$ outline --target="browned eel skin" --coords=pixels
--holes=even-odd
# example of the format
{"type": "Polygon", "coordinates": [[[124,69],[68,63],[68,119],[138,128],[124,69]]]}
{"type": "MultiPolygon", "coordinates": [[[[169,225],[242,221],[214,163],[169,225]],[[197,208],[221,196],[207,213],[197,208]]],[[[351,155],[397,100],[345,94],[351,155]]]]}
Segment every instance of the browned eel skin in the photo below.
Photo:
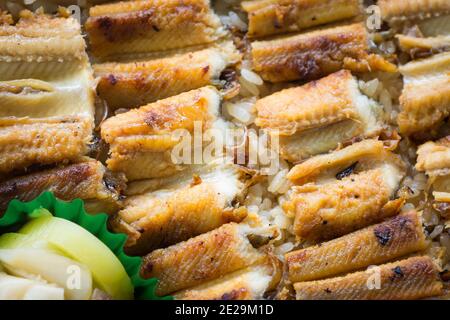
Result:
{"type": "Polygon", "coordinates": [[[258,300],[264,298],[265,293],[275,289],[281,278],[282,274],[282,263],[274,257],[269,257],[264,263],[252,266],[232,273],[223,277],[189,289],[178,292],[174,294],[175,299],[186,300],[258,300]]]}
{"type": "Polygon", "coordinates": [[[410,54],[412,58],[428,56],[436,53],[450,50],[450,2],[446,0],[403,0],[397,1],[381,0],[378,2],[383,19],[388,22],[395,32],[402,33],[395,36],[399,39],[399,45],[402,50],[410,54]]]}
{"type": "Polygon", "coordinates": [[[384,145],[383,141],[372,139],[366,139],[330,153],[316,156],[294,166],[289,173],[287,178],[297,185],[301,185],[309,182],[313,182],[319,180],[328,179],[335,176],[351,167],[355,169],[350,172],[360,172],[364,170],[371,169],[379,165],[390,164],[394,164],[404,171],[406,169],[403,161],[398,156],[393,153],[391,147],[384,145]]]}
{"type": "Polygon", "coordinates": [[[361,14],[359,0],[259,0],[257,1],[245,1],[241,4],[243,9],[248,15],[249,23],[247,35],[251,37],[259,37],[289,32],[299,31],[306,28],[341,20],[354,17],[361,14]]]}
{"type": "Polygon", "coordinates": [[[435,55],[429,58],[411,62],[400,67],[400,71],[404,77],[404,86],[400,101],[401,111],[397,119],[401,134],[409,135],[435,129],[439,126],[446,117],[450,115],[450,52],[435,55]]]}
{"type": "Polygon", "coordinates": [[[319,245],[296,251],[286,254],[286,260],[290,281],[295,282],[315,280],[340,274],[366,267],[370,265],[383,263],[404,255],[425,249],[427,244],[418,212],[413,211],[395,217],[387,221],[355,232],[319,245]]]}
{"type": "Polygon", "coordinates": [[[357,137],[368,137],[377,135],[381,130],[381,107],[375,102],[363,95],[358,88],[357,81],[348,70],[342,70],[315,81],[310,82],[302,86],[286,89],[258,100],[255,105],[257,112],[256,125],[268,130],[271,134],[280,136],[280,152],[282,157],[291,162],[298,162],[308,157],[335,149],[340,145],[357,137]]]}
{"type": "Polygon", "coordinates": [[[422,145],[418,148],[417,155],[418,155],[416,167],[417,170],[426,172],[430,175],[435,175],[441,173],[439,172],[446,169],[450,169],[450,135],[435,142],[430,141],[422,145]]]}
{"type": "Polygon", "coordinates": [[[395,72],[397,67],[378,55],[369,53],[368,35],[363,23],[357,23],[349,25],[319,30],[297,35],[284,37],[274,40],[252,42],[251,47],[251,52],[254,71],[260,74],[265,81],[278,82],[300,80],[304,81],[317,79],[341,69],[348,69],[355,72],[380,71],[395,72]]]}
{"type": "Polygon", "coordinates": [[[332,239],[381,221],[386,218],[394,215],[398,212],[404,201],[400,199],[390,202],[398,188],[398,184],[404,175],[394,166],[387,165],[379,168],[362,172],[358,174],[352,174],[339,180],[329,182],[322,184],[308,184],[294,188],[290,200],[283,205],[284,209],[295,216],[294,225],[294,232],[299,238],[314,241],[320,241],[332,239]]]}
{"type": "Polygon", "coordinates": [[[10,62],[18,61],[33,62],[47,62],[59,59],[60,63],[63,61],[68,62],[75,60],[87,62],[87,56],[85,50],[85,42],[81,32],[81,28],[78,22],[74,19],[70,17],[54,16],[47,15],[39,10],[35,13],[25,10],[20,13],[20,19],[14,25],[5,24],[0,26],[0,51],[1,61],[7,61],[6,57],[11,57],[10,62]]]}
{"type": "MultiPolygon", "coordinates": [[[[208,166],[179,183],[155,191],[129,197],[124,202],[124,207],[111,221],[114,230],[128,234],[128,240],[125,246],[126,254],[137,255],[144,255],[155,249],[166,247],[217,228],[228,222],[241,222],[247,215],[247,210],[243,207],[235,209],[233,203],[237,197],[244,192],[243,174],[238,167],[231,164],[220,166],[208,166]]],[[[177,179],[182,180],[179,174],[177,179]]]]}
{"type": "MultiPolygon", "coordinates": [[[[4,212],[11,200],[16,199],[23,201],[30,201],[38,196],[45,191],[49,191],[53,192],[55,196],[63,200],[69,201],[78,198],[87,201],[87,209],[91,208],[118,209],[118,201],[120,192],[124,189],[124,181],[108,173],[100,162],[94,161],[88,161],[59,168],[51,169],[9,179],[0,183],[0,212],[4,212]]],[[[100,211],[92,211],[92,213],[96,213],[100,211]]]]}
{"type": "Polygon", "coordinates": [[[210,43],[220,38],[224,33],[219,19],[212,11],[208,0],[142,0],[138,1],[126,1],[95,6],[90,9],[90,16],[85,25],[90,41],[93,54],[98,57],[102,57],[138,53],[163,51],[210,43]]]}
{"type": "Polygon", "coordinates": [[[67,121],[61,120],[35,120],[26,118],[14,120],[10,119],[0,119],[0,173],[7,173],[17,169],[20,170],[36,163],[43,165],[78,159],[88,151],[88,146],[91,136],[92,125],[91,121],[85,118],[80,118],[79,120],[71,119],[67,121]]]}
{"type": "Polygon", "coordinates": [[[247,226],[230,223],[219,228],[186,241],[164,249],[155,250],[144,258],[141,270],[141,275],[145,278],[151,278],[156,277],[159,281],[156,291],[157,295],[165,295],[201,284],[254,264],[260,263],[266,259],[267,255],[254,248],[247,237],[249,231],[247,226]]]}
{"type": "Polygon", "coordinates": [[[109,107],[113,109],[138,107],[159,100],[208,85],[219,83],[222,71],[229,66],[236,63],[240,60],[240,55],[231,43],[226,43],[220,46],[159,59],[148,60],[125,63],[106,63],[94,65],[95,75],[100,78],[97,89],[100,96],[107,102],[109,107]]]}
{"type": "Polygon", "coordinates": [[[313,157],[293,167],[287,176],[295,185],[288,193],[282,207],[289,216],[294,217],[294,232],[299,238],[314,242],[328,240],[337,237],[378,222],[397,213],[405,200],[395,198],[399,183],[406,173],[406,166],[399,156],[390,151],[389,147],[385,147],[382,141],[374,140],[364,140],[341,149],[325,154],[313,157]]]}
{"type": "Polygon", "coordinates": [[[416,170],[425,172],[429,178],[428,183],[434,199],[433,206],[444,218],[450,218],[450,135],[434,142],[430,141],[418,147],[417,156],[416,170]]]}
{"type": "Polygon", "coordinates": [[[390,0],[378,0],[378,4],[380,7],[383,18],[389,21],[401,20],[405,21],[406,20],[423,19],[431,16],[435,16],[444,13],[450,13],[450,2],[446,0],[398,0],[394,1],[390,0]]]}
{"type": "Polygon", "coordinates": [[[44,165],[72,161],[78,161],[80,157],[87,153],[94,121],[93,116],[94,107],[93,102],[93,80],[79,23],[71,17],[66,18],[62,14],[54,16],[46,15],[39,9],[36,14],[23,10],[16,24],[11,25],[7,24],[0,26],[0,103],[2,107],[0,114],[0,175],[13,171],[21,171],[34,164],[44,165]]]}
{"type": "Polygon", "coordinates": [[[301,131],[338,122],[349,119],[359,120],[359,115],[356,106],[356,93],[360,93],[355,85],[353,75],[347,70],[342,70],[316,81],[311,82],[301,86],[283,90],[261,99],[256,102],[255,107],[257,111],[257,116],[255,123],[260,127],[271,130],[278,130],[281,135],[289,135],[294,132],[301,131]]]}
{"type": "Polygon", "coordinates": [[[192,133],[197,123],[200,125],[201,129],[206,130],[212,127],[219,114],[220,94],[214,87],[204,87],[146,105],[115,116],[106,120],[101,127],[102,138],[110,144],[111,157],[107,160],[108,168],[114,171],[124,172],[129,180],[135,180],[168,176],[172,175],[181,170],[183,166],[173,163],[171,155],[172,148],[182,140],[173,133],[178,129],[182,129],[192,133]]]}
{"type": "Polygon", "coordinates": [[[296,291],[298,300],[406,300],[421,299],[429,297],[438,296],[443,294],[443,284],[440,279],[438,269],[430,257],[424,256],[422,257],[414,257],[404,260],[388,264],[382,265],[375,269],[353,273],[342,277],[328,279],[316,281],[295,283],[294,287],[296,291]],[[373,281],[374,288],[369,288],[371,280],[375,275],[375,271],[379,271],[380,279],[379,288],[375,287],[377,281],[373,281]]]}

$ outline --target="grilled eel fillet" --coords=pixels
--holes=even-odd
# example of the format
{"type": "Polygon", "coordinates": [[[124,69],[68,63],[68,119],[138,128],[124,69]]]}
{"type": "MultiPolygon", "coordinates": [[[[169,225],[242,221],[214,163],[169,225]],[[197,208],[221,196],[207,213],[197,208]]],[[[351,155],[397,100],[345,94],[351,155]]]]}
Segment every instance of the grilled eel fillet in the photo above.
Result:
{"type": "Polygon", "coordinates": [[[92,160],[53,169],[46,170],[17,177],[4,181],[0,182],[0,212],[4,212],[7,208],[9,202],[14,199],[22,201],[31,201],[45,191],[49,191],[53,192],[55,196],[63,200],[69,201],[78,198],[85,200],[87,210],[93,213],[109,211],[118,209],[118,201],[120,192],[124,189],[124,181],[117,177],[108,173],[100,162],[92,160]],[[101,211],[88,210],[93,209],[101,208],[101,211]]]}
{"type": "Polygon", "coordinates": [[[419,147],[417,153],[418,154],[416,168],[419,171],[424,171],[428,175],[434,200],[433,207],[440,212],[442,216],[448,218],[450,213],[450,135],[435,142],[427,142],[419,147]]]}
{"type": "Polygon", "coordinates": [[[292,36],[281,37],[274,40],[256,41],[251,44],[251,52],[253,68],[265,81],[277,82],[300,80],[306,81],[314,80],[342,69],[348,69],[355,72],[380,71],[395,72],[397,67],[380,56],[369,52],[368,35],[363,23],[354,24],[319,30],[292,36]]]}
{"type": "Polygon", "coordinates": [[[0,173],[6,174],[14,170],[21,170],[33,164],[39,164],[43,165],[67,161],[75,161],[88,151],[87,143],[89,143],[92,129],[92,123],[90,119],[82,118],[79,119],[71,118],[67,120],[49,119],[29,119],[25,118],[17,119],[2,118],[0,122],[0,173]]]}
{"type": "Polygon", "coordinates": [[[450,168],[450,135],[435,142],[428,142],[424,144],[419,147],[417,152],[418,156],[416,166],[417,171],[424,171],[431,176],[435,176],[441,174],[447,174],[450,168]]]}
{"type": "Polygon", "coordinates": [[[359,0],[339,0],[335,1],[325,0],[258,0],[256,1],[244,1],[241,5],[243,9],[248,15],[249,24],[247,36],[252,37],[259,37],[266,36],[288,32],[294,32],[311,27],[354,17],[361,14],[359,0]]]}
{"type": "Polygon", "coordinates": [[[14,24],[0,24],[0,81],[36,79],[44,81],[60,80],[62,82],[68,77],[85,73],[91,77],[88,59],[85,49],[86,45],[78,22],[71,17],[45,15],[39,10],[35,13],[25,10],[20,13],[20,19],[14,24]]]}
{"type": "Polygon", "coordinates": [[[285,255],[290,281],[295,282],[316,280],[360,269],[370,265],[379,264],[426,248],[428,244],[423,233],[421,218],[417,212],[412,211],[393,218],[377,225],[371,226],[319,245],[288,253],[285,255]]]}
{"type": "Polygon", "coordinates": [[[404,77],[404,86],[400,101],[401,111],[398,117],[398,122],[401,133],[408,135],[435,128],[445,118],[450,115],[450,52],[439,54],[426,59],[411,62],[401,67],[400,70],[404,77]]]}
{"type": "Polygon", "coordinates": [[[413,56],[416,56],[450,50],[450,3],[445,0],[432,0],[394,1],[380,0],[379,4],[383,18],[396,30],[406,34],[395,36],[398,38],[400,47],[403,51],[408,52],[413,56]]]}
{"type": "Polygon", "coordinates": [[[390,22],[410,20],[419,20],[443,14],[450,13],[450,3],[446,0],[398,0],[394,1],[388,0],[379,0],[378,4],[381,10],[382,17],[386,20],[390,22]]]}
{"type": "Polygon", "coordinates": [[[93,90],[94,82],[85,49],[85,44],[79,23],[74,19],[70,17],[46,15],[39,10],[35,14],[25,10],[20,13],[20,18],[14,26],[13,21],[0,25],[0,102],[1,106],[0,117],[27,117],[38,118],[85,114],[93,117],[93,90]]]}
{"type": "Polygon", "coordinates": [[[394,165],[387,164],[378,168],[347,176],[338,180],[320,184],[311,183],[293,188],[289,201],[283,205],[284,210],[295,216],[294,225],[294,233],[301,239],[306,239],[312,241],[321,241],[335,238],[381,221],[386,218],[396,214],[403,203],[402,199],[390,202],[390,199],[394,198],[400,181],[403,177],[402,172],[394,165]]]}
{"type": "Polygon", "coordinates": [[[295,184],[300,185],[310,182],[329,182],[331,177],[344,177],[348,174],[362,171],[372,169],[380,165],[389,164],[394,164],[401,169],[402,172],[406,170],[405,165],[398,156],[391,152],[392,148],[388,146],[385,146],[383,142],[373,139],[366,139],[330,153],[316,156],[309,159],[293,167],[286,177],[295,184]]]}
{"type": "Polygon", "coordinates": [[[175,164],[172,160],[171,153],[172,149],[183,140],[181,133],[193,133],[196,127],[201,130],[206,130],[221,122],[218,118],[219,108],[221,98],[218,91],[213,87],[203,87],[141,107],[108,119],[101,125],[101,134],[103,139],[110,144],[111,155],[107,162],[109,170],[124,172],[129,180],[135,180],[168,176],[173,174],[183,169],[182,165],[175,164]],[[179,137],[174,133],[180,132],[179,137]]]}
{"type": "Polygon", "coordinates": [[[174,298],[178,300],[258,300],[264,298],[264,294],[274,289],[281,279],[282,265],[280,261],[275,258],[269,258],[266,262],[237,271],[223,277],[195,287],[175,293],[174,298]]]}
{"type": "Polygon", "coordinates": [[[211,166],[193,174],[184,181],[158,190],[127,198],[124,203],[124,208],[111,221],[113,228],[117,231],[128,234],[128,240],[125,246],[126,253],[133,255],[144,255],[155,249],[166,247],[217,228],[228,222],[241,222],[247,215],[246,209],[233,209],[232,205],[236,197],[244,191],[244,183],[240,180],[242,174],[236,165],[225,165],[211,166]]]}
{"type": "Polygon", "coordinates": [[[52,17],[39,12],[35,14],[25,10],[15,25],[6,24],[0,25],[0,103],[2,107],[0,111],[0,173],[4,174],[14,170],[21,170],[33,164],[49,164],[64,161],[72,161],[78,159],[88,151],[87,145],[91,139],[94,109],[93,102],[93,79],[85,50],[85,45],[78,22],[74,18],[52,17]]]}
{"type": "Polygon", "coordinates": [[[256,125],[267,130],[273,135],[280,136],[280,151],[283,158],[293,162],[297,162],[313,155],[333,150],[340,144],[357,137],[367,137],[377,135],[381,129],[380,117],[382,110],[378,104],[361,93],[358,87],[357,81],[348,70],[341,70],[317,81],[311,82],[299,87],[286,89],[259,100],[254,104],[257,111],[256,125]]]}
{"type": "Polygon", "coordinates": [[[218,278],[235,271],[257,264],[261,263],[267,259],[267,255],[254,248],[247,237],[253,230],[244,224],[228,223],[217,229],[164,249],[158,249],[144,257],[141,269],[141,275],[145,278],[158,278],[159,282],[155,292],[159,295],[164,295],[187,289],[218,278]]]}
{"type": "Polygon", "coordinates": [[[158,52],[190,46],[206,44],[213,42],[224,36],[225,32],[218,17],[213,13],[208,0],[142,0],[134,1],[120,2],[95,6],[90,9],[90,16],[85,25],[90,41],[93,54],[99,58],[104,58],[109,56],[153,52],[158,52]]]}
{"type": "Polygon", "coordinates": [[[404,176],[406,167],[403,161],[384,146],[383,142],[375,140],[364,140],[331,153],[317,156],[309,159],[291,169],[287,177],[296,185],[288,193],[288,197],[282,206],[286,213],[294,218],[294,232],[300,238],[315,242],[334,238],[378,222],[397,213],[403,203],[403,199],[394,199],[400,181],[404,176]]]}
{"type": "MultiPolygon", "coordinates": [[[[58,60],[61,65],[63,61],[67,63],[75,60],[82,61],[87,61],[87,56],[85,52],[85,44],[79,23],[74,19],[70,17],[53,17],[39,12],[35,13],[25,10],[20,13],[20,18],[15,25],[7,23],[0,25],[0,54],[2,65],[6,62],[20,62],[39,63],[50,62],[58,60]]],[[[10,64],[12,70],[16,65],[10,64]]],[[[25,72],[32,72],[29,70],[19,70],[25,72]]],[[[3,71],[1,76],[6,77],[3,71]]]]}
{"type": "Polygon", "coordinates": [[[396,262],[382,265],[374,269],[354,273],[341,277],[315,281],[294,283],[294,287],[297,293],[296,298],[300,300],[411,300],[443,295],[443,284],[440,279],[438,269],[430,257],[424,256],[422,257],[414,257],[396,262]],[[379,272],[379,288],[375,287],[377,280],[371,281],[375,276],[375,272],[379,272]],[[368,285],[373,283],[373,287],[368,285]]]}
{"type": "Polygon", "coordinates": [[[95,76],[100,78],[97,89],[100,96],[107,102],[109,107],[113,109],[137,107],[188,91],[212,84],[220,84],[220,78],[223,71],[229,66],[238,62],[241,57],[232,43],[228,42],[223,45],[219,46],[166,58],[126,63],[106,63],[94,65],[95,76]]]}

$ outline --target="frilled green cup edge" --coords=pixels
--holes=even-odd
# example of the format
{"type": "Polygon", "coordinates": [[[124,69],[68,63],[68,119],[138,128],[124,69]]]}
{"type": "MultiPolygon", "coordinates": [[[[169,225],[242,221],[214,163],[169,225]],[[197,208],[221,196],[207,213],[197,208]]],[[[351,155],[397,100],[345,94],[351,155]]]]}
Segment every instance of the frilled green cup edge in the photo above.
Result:
{"type": "Polygon", "coordinates": [[[59,200],[50,192],[44,192],[40,196],[29,202],[23,202],[16,199],[10,202],[4,215],[0,219],[0,234],[6,229],[24,223],[31,218],[32,211],[41,208],[48,209],[54,216],[74,222],[88,231],[104,243],[118,257],[131,279],[135,289],[135,298],[141,300],[171,300],[174,298],[170,296],[161,297],[156,294],[157,279],[144,279],[140,276],[139,271],[143,260],[139,257],[133,257],[126,255],[123,248],[127,238],[126,234],[118,233],[111,233],[107,228],[107,223],[108,215],[103,213],[92,215],[87,213],[84,208],[84,202],[80,199],[76,199],[70,202],[59,200]]]}

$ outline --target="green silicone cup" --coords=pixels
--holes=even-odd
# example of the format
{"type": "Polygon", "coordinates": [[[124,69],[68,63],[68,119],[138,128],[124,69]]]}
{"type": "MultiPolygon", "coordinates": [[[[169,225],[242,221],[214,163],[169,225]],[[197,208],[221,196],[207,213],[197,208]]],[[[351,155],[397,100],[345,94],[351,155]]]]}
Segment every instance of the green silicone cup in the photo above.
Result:
{"type": "Polygon", "coordinates": [[[16,200],[11,201],[5,214],[0,220],[0,234],[4,233],[19,227],[33,217],[33,212],[37,209],[44,208],[51,212],[54,216],[74,222],[94,235],[106,245],[120,260],[131,279],[135,289],[135,298],[141,300],[173,300],[171,296],[161,297],[157,296],[155,292],[157,283],[157,279],[144,279],[140,277],[139,272],[142,261],[141,257],[131,257],[125,254],[123,248],[127,238],[125,234],[112,233],[107,230],[107,222],[108,216],[104,214],[89,215],[84,208],[84,202],[80,199],[76,199],[70,202],[66,202],[58,199],[50,192],[44,192],[40,196],[29,202],[23,202],[16,200]]]}

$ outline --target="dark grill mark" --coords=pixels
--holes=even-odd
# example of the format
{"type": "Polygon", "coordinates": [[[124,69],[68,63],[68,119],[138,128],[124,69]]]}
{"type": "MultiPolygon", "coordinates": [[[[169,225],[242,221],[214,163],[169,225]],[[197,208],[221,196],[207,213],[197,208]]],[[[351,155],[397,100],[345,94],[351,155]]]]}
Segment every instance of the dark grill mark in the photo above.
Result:
{"type": "Polygon", "coordinates": [[[337,180],[341,180],[346,177],[352,174],[354,171],[358,163],[357,161],[350,166],[342,171],[336,174],[336,178],[337,180]]]}
{"type": "Polygon", "coordinates": [[[150,274],[153,270],[153,263],[151,262],[146,262],[148,263],[144,264],[143,269],[143,273],[146,274],[150,274]]]}
{"type": "Polygon", "coordinates": [[[398,266],[392,269],[393,273],[393,274],[390,278],[391,281],[394,281],[395,279],[399,279],[403,277],[404,275],[403,271],[402,271],[401,267],[398,266]]]}
{"type": "Polygon", "coordinates": [[[108,77],[108,80],[111,85],[115,85],[117,84],[117,80],[115,76],[112,74],[111,73],[108,77]]]}
{"type": "Polygon", "coordinates": [[[112,20],[109,17],[105,16],[104,17],[100,17],[98,20],[98,25],[99,27],[104,33],[106,35],[109,33],[111,28],[112,28],[113,24],[112,20]]]}
{"type": "Polygon", "coordinates": [[[281,29],[283,26],[281,20],[280,22],[278,18],[275,18],[273,22],[273,26],[277,29],[281,29]]]}
{"type": "Polygon", "coordinates": [[[378,225],[374,230],[374,234],[381,246],[384,246],[388,244],[388,243],[391,239],[393,235],[393,231],[388,226],[382,225],[378,225]]]}

